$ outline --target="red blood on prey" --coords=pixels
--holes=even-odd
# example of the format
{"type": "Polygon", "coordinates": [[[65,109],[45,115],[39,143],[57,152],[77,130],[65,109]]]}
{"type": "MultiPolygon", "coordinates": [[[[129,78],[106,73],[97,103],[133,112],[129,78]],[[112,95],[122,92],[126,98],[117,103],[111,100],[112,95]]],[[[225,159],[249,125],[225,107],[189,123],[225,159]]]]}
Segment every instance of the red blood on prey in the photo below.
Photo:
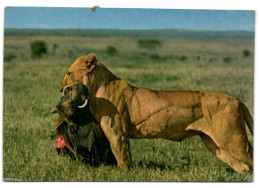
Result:
{"type": "Polygon", "coordinates": [[[56,148],[62,149],[63,148],[66,146],[66,143],[63,137],[58,137],[60,138],[56,139],[56,148]]]}

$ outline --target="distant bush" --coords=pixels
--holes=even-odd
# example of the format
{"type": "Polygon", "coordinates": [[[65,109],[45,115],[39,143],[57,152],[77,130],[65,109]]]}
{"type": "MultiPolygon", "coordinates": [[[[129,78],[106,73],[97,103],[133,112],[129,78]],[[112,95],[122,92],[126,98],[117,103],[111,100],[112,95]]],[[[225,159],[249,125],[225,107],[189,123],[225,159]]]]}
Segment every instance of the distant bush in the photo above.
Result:
{"type": "Polygon", "coordinates": [[[244,50],[243,53],[244,58],[246,58],[250,56],[250,51],[248,50],[244,50]]]}
{"type": "Polygon", "coordinates": [[[111,46],[107,46],[106,52],[110,55],[113,55],[117,53],[117,49],[115,47],[111,46]]]}
{"type": "Polygon", "coordinates": [[[231,62],[231,58],[229,57],[224,57],[223,59],[224,63],[230,63],[231,62]]]}
{"type": "Polygon", "coordinates": [[[161,46],[161,42],[158,40],[144,40],[140,39],[139,41],[138,39],[138,46],[141,48],[155,48],[161,46]]]}
{"type": "Polygon", "coordinates": [[[183,61],[187,60],[187,57],[186,56],[182,56],[181,55],[180,60],[183,61]]]}
{"type": "Polygon", "coordinates": [[[157,54],[153,54],[149,57],[153,60],[160,60],[162,58],[157,54]]]}
{"type": "Polygon", "coordinates": [[[151,57],[150,58],[155,61],[167,60],[167,57],[165,56],[160,56],[157,54],[153,54],[149,56],[151,57]]]}
{"type": "Polygon", "coordinates": [[[199,60],[200,60],[200,56],[196,56],[196,59],[199,60]]]}
{"type": "Polygon", "coordinates": [[[13,54],[11,53],[9,53],[9,54],[4,56],[4,62],[9,62],[13,60],[13,59],[17,57],[13,54]]]}
{"type": "Polygon", "coordinates": [[[182,55],[182,56],[175,58],[178,60],[182,61],[186,61],[187,60],[187,56],[182,55]]]}
{"type": "Polygon", "coordinates": [[[43,41],[36,41],[32,43],[31,42],[31,47],[32,57],[40,57],[44,54],[47,54],[47,46],[45,42],[43,41]]]}

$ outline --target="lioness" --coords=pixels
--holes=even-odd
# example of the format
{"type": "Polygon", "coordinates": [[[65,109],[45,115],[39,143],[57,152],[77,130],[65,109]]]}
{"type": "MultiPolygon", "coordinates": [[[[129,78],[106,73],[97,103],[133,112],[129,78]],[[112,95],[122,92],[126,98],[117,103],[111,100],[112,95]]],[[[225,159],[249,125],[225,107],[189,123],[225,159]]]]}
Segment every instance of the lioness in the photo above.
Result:
{"type": "Polygon", "coordinates": [[[73,158],[80,158],[85,162],[92,165],[98,165],[103,162],[109,164],[117,164],[116,160],[111,150],[109,142],[105,136],[99,124],[94,121],[88,101],[88,91],[87,87],[81,84],[76,84],[66,88],[65,94],[60,100],[59,104],[52,109],[52,113],[58,113],[58,120],[56,126],[56,134],[58,138],[56,141],[57,142],[56,147],[57,151],[62,154],[67,153],[73,158]]]}
{"type": "Polygon", "coordinates": [[[246,122],[253,135],[253,120],[247,108],[239,99],[225,94],[202,91],[157,91],[134,87],[116,76],[111,72],[100,62],[95,54],[89,54],[89,55],[78,58],[67,71],[60,87],[61,92],[66,86],[78,83],[86,85],[89,89],[92,106],[95,118],[100,123],[103,130],[111,145],[112,150],[119,165],[128,168],[131,163],[131,156],[129,138],[162,138],[177,141],[199,134],[205,144],[212,153],[235,170],[240,172],[245,171],[249,171],[253,164],[253,149],[247,137],[245,123],[246,122]],[[100,100],[94,100],[95,97],[100,100]],[[102,110],[99,109],[102,105],[102,110]]]}

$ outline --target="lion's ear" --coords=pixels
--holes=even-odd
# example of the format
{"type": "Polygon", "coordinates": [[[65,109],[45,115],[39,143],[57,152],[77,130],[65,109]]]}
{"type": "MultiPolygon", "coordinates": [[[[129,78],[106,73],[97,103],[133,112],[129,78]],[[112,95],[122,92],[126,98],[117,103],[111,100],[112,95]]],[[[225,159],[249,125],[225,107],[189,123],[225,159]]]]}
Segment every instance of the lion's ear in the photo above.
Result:
{"type": "Polygon", "coordinates": [[[86,67],[88,70],[88,72],[91,72],[95,67],[98,61],[98,57],[94,54],[92,54],[94,53],[90,54],[86,62],[86,66],[88,67],[86,67]]]}

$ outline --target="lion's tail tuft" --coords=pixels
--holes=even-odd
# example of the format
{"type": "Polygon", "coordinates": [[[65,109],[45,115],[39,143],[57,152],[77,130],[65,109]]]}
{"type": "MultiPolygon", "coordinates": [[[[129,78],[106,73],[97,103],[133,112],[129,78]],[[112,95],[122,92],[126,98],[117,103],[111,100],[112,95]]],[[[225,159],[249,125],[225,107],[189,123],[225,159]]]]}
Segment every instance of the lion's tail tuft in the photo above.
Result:
{"type": "Polygon", "coordinates": [[[248,109],[245,104],[241,103],[241,105],[244,115],[245,120],[252,135],[253,135],[254,130],[254,126],[253,119],[248,109]]]}

